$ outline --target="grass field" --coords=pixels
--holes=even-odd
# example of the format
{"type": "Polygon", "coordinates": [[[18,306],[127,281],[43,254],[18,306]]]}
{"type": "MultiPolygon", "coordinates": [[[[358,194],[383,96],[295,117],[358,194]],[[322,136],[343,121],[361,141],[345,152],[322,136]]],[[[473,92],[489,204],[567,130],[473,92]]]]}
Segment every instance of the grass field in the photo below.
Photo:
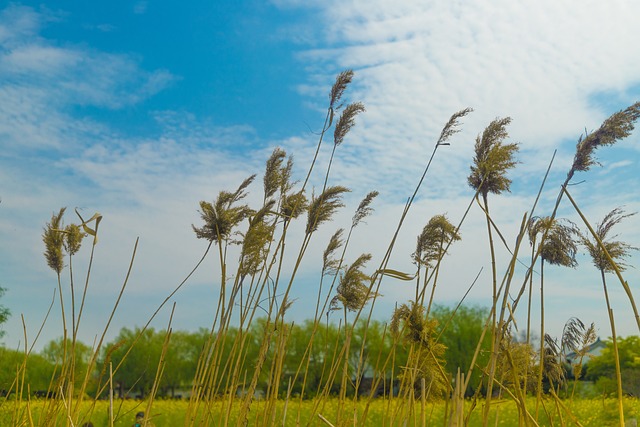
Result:
{"type": "MultiPolygon", "coordinates": [[[[364,401],[347,403],[344,410],[350,415],[339,425],[365,425],[376,426],[419,425],[446,426],[444,414],[452,409],[443,401],[425,403],[423,419],[423,406],[418,400],[411,409],[404,399],[377,399],[368,403],[364,401]],[[364,412],[367,411],[366,420],[363,424],[364,412]]],[[[572,402],[563,402],[566,407],[559,416],[554,400],[544,399],[538,426],[575,425],[600,427],[618,424],[617,399],[602,399],[579,399],[572,402]]],[[[279,400],[271,424],[288,426],[307,425],[336,425],[339,401],[335,398],[323,401],[305,400],[301,402],[297,400],[289,401],[279,400]],[[318,414],[322,415],[324,422],[318,414]]],[[[185,420],[189,402],[178,400],[155,400],[149,421],[155,426],[178,426],[193,423],[185,420]]],[[[28,419],[27,403],[17,407],[9,401],[0,406],[0,424],[4,426],[40,424],[39,417],[44,407],[50,403],[45,400],[36,400],[29,403],[32,420],[28,419]]],[[[491,425],[514,426],[519,424],[517,406],[513,400],[500,400],[492,402],[490,420],[491,425]]],[[[148,405],[146,401],[125,400],[114,403],[114,426],[128,427],[132,425],[137,411],[144,411],[148,405]]],[[[96,427],[108,425],[109,403],[101,400],[94,405],[88,401],[81,410],[83,422],[90,420],[96,427]]],[[[625,398],[624,403],[627,425],[634,425],[640,413],[640,400],[633,398],[625,398]]],[[[261,425],[265,401],[257,401],[252,407],[249,425],[261,425]]],[[[211,407],[211,411],[219,413],[212,418],[219,421],[213,425],[223,424],[227,402],[221,401],[211,407]]],[[[482,426],[482,408],[478,407],[471,414],[468,426],[482,426]]],[[[228,423],[235,424],[238,411],[238,404],[231,408],[228,423]]],[[[63,415],[64,411],[60,411],[60,416],[56,424],[61,425],[66,424],[63,415]]],[[[531,398],[526,401],[532,412],[535,405],[535,399],[531,398]]],[[[466,413],[471,402],[466,401],[466,413]]]]}

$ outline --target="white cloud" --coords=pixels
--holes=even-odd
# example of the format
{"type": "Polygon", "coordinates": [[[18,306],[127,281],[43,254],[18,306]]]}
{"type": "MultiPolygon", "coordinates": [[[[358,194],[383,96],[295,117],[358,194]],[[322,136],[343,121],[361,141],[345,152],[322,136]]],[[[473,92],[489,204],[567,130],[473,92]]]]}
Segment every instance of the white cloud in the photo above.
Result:
{"type": "Polygon", "coordinates": [[[131,56],[120,54],[109,54],[81,46],[63,45],[41,38],[37,32],[46,17],[28,8],[12,6],[3,11],[0,17],[0,89],[4,99],[0,107],[0,133],[10,136],[9,140],[28,146],[59,147],[84,134],[100,132],[100,125],[87,120],[69,116],[68,107],[79,105],[118,108],[135,104],[164,89],[177,78],[164,69],[148,72],[140,68],[137,60],[131,56]]]}
{"type": "MultiPolygon", "coordinates": [[[[335,222],[320,229],[303,264],[301,278],[314,276],[327,240],[337,227],[347,227],[357,203],[369,190],[380,190],[374,213],[356,232],[348,260],[365,251],[375,255],[368,267],[375,269],[393,234],[403,206],[416,185],[441,129],[452,113],[470,105],[477,111],[463,119],[463,131],[451,138],[451,146],[440,148],[397,241],[391,267],[410,272],[413,267],[409,258],[420,230],[432,215],[446,212],[452,222],[458,223],[473,195],[466,182],[475,137],[494,117],[511,115],[514,120],[509,129],[513,140],[522,143],[521,164],[513,173],[514,194],[491,198],[491,213],[512,248],[523,213],[529,210],[554,148],[560,149],[537,213],[546,215],[556,198],[559,183],[571,162],[574,144],[583,127],[595,128],[607,114],[589,98],[598,91],[621,91],[639,82],[640,60],[628,35],[635,32],[639,6],[629,2],[584,4],[579,10],[551,0],[524,5],[513,2],[406,2],[400,3],[346,1],[313,4],[319,18],[307,34],[324,34],[317,46],[298,55],[310,71],[307,83],[299,88],[313,108],[321,112],[336,71],[350,66],[356,69],[356,79],[347,94],[350,100],[364,100],[367,109],[336,153],[329,184],[344,184],[353,189],[335,222]]],[[[7,8],[0,18],[0,136],[10,143],[0,170],[0,208],[16,225],[0,221],[2,240],[16,242],[6,262],[17,263],[22,256],[33,260],[34,269],[20,279],[22,285],[47,289],[38,306],[49,304],[48,272],[42,259],[40,233],[52,210],[69,205],[68,221],[75,220],[70,208],[79,206],[88,217],[96,210],[104,214],[91,295],[107,301],[121,284],[136,236],[142,238],[127,296],[146,297],[148,304],[124,321],[141,323],[152,309],[180,281],[201,255],[204,243],[196,240],[190,226],[199,223],[198,200],[213,200],[221,190],[232,190],[251,173],[260,173],[272,147],[278,144],[296,157],[295,179],[303,179],[315,151],[315,135],[295,135],[279,141],[267,141],[247,124],[227,128],[190,113],[167,111],[152,112],[160,128],[158,135],[139,137],[124,136],[107,124],[70,114],[69,106],[90,105],[105,108],[127,108],[166,88],[176,77],[166,70],[146,71],[132,55],[113,55],[82,46],[70,46],[43,39],[38,35],[43,16],[27,8],[7,8]],[[35,156],[41,150],[56,156],[35,156]]],[[[489,268],[485,219],[474,205],[462,229],[463,241],[455,244],[444,263],[436,298],[452,303],[458,300],[482,267],[483,273],[468,301],[488,305],[489,268]]],[[[620,182],[603,172],[589,172],[587,184],[570,188],[590,220],[600,218],[615,205],[626,204],[629,210],[637,210],[638,177],[624,182],[625,192],[619,192],[620,182]]],[[[587,273],[576,279],[568,272],[554,270],[548,290],[557,325],[573,314],[572,307],[563,312],[556,302],[575,292],[566,284],[586,280],[587,273]]],[[[395,302],[412,298],[413,287],[385,279],[382,290],[381,318],[389,314],[395,302]]],[[[215,293],[218,274],[212,259],[188,285],[215,293]]],[[[193,311],[204,312],[202,299],[179,299],[177,322],[184,316],[201,326],[211,319],[194,318],[193,311]]],[[[308,189],[321,187],[332,140],[329,134],[308,189]]],[[[640,242],[636,216],[619,229],[632,242],[640,242]]],[[[296,288],[296,310],[306,316],[307,293],[296,288]]],[[[259,174],[247,202],[260,202],[261,183],[259,174]]],[[[505,272],[508,252],[499,244],[499,272],[505,272]]],[[[614,294],[622,316],[627,314],[623,294],[614,294]]],[[[298,1],[277,1],[280,7],[308,7],[298,1]]],[[[600,297],[590,288],[579,295],[590,301],[600,297]]],[[[94,324],[110,307],[95,307],[94,324]]],[[[565,204],[560,212],[579,222],[574,212],[565,204]]],[[[607,165],[611,171],[627,166],[627,160],[607,165]]],[[[599,326],[606,331],[606,316],[597,315],[599,326]]],[[[298,228],[290,246],[294,250],[301,234],[298,228]]],[[[13,314],[27,309],[23,300],[13,314]]],[[[140,2],[138,12],[146,11],[146,2],[140,2]]]]}
{"type": "Polygon", "coordinates": [[[148,1],[139,1],[134,4],[133,11],[136,14],[144,14],[147,12],[148,6],[148,1]]]}
{"type": "Polygon", "coordinates": [[[39,30],[43,19],[43,15],[36,12],[32,9],[24,6],[10,5],[0,13],[0,43],[11,45],[19,44],[23,37],[27,37],[34,36],[39,30]]]}
{"type": "Polygon", "coordinates": [[[324,36],[333,47],[309,51],[301,56],[304,61],[329,63],[339,68],[354,67],[357,72],[356,86],[368,109],[366,122],[371,125],[368,144],[403,148],[438,125],[437,114],[442,111],[453,112],[465,106],[472,106],[477,110],[470,122],[472,128],[478,128],[496,116],[513,116],[512,134],[518,140],[536,141],[534,148],[549,151],[567,137],[575,140],[584,126],[590,127],[604,118],[604,114],[586,101],[594,91],[621,90],[637,81],[640,59],[630,53],[634,46],[625,43],[629,34],[637,32],[633,16],[637,15],[639,6],[626,2],[611,4],[593,4],[577,9],[563,3],[547,1],[527,5],[512,2],[470,3],[403,2],[399,5],[386,2],[353,2],[328,3],[322,24],[328,26],[324,36]],[[598,28],[598,31],[585,31],[585,28],[598,28]]]}
{"type": "MultiPolygon", "coordinates": [[[[440,149],[414,212],[425,210],[419,217],[426,218],[442,210],[459,212],[469,191],[466,182],[474,137],[495,117],[511,116],[514,122],[508,127],[513,141],[521,142],[518,168],[512,172],[514,194],[492,198],[492,212],[501,229],[513,240],[523,213],[529,210],[555,148],[559,150],[536,214],[549,214],[573,157],[575,143],[584,129],[596,129],[612,108],[621,109],[636,101],[640,63],[631,34],[639,34],[635,18],[640,12],[640,4],[624,1],[609,3],[590,2],[577,8],[567,3],[547,1],[533,3],[501,2],[426,2],[342,1],[338,2],[314,2],[311,7],[320,7],[319,34],[324,35],[325,46],[300,52],[299,58],[314,73],[300,89],[301,93],[319,98],[338,69],[352,68],[356,71],[351,98],[364,101],[367,111],[339,151],[333,170],[333,183],[348,182],[363,190],[372,187],[381,190],[381,199],[402,202],[411,192],[441,128],[450,114],[468,105],[476,110],[464,120],[463,132],[453,137],[451,146],[440,149]],[[598,103],[594,97],[604,93],[613,94],[619,105],[598,103]]],[[[607,168],[576,175],[575,182],[586,179],[586,183],[570,189],[593,224],[612,208],[624,203],[629,211],[637,210],[637,175],[613,176],[629,162],[611,159],[610,150],[630,154],[637,144],[637,131],[626,143],[596,153],[607,168]]],[[[470,278],[481,266],[488,267],[483,223],[476,206],[463,230],[463,239],[445,263],[443,300],[457,301],[470,278]]],[[[586,323],[595,320],[606,337],[608,320],[601,306],[588,311],[550,301],[554,315],[550,320],[555,331],[574,313],[584,315],[586,323]]],[[[588,302],[600,301],[602,296],[578,292],[572,284],[581,280],[570,272],[559,271],[549,298],[578,293],[588,302]]],[[[396,252],[407,256],[423,221],[408,221],[396,252]]],[[[619,231],[632,242],[638,242],[637,218],[632,217],[619,231]]],[[[621,294],[619,311],[626,334],[636,332],[621,294]]],[[[377,213],[384,220],[375,222],[374,230],[387,230],[395,225],[390,212],[377,213]]],[[[559,213],[579,223],[579,218],[566,200],[559,213]]],[[[279,7],[305,7],[298,1],[278,1],[279,7]]],[[[389,311],[400,291],[394,289],[386,306],[389,311]]],[[[487,285],[487,268],[477,288],[487,285]]],[[[484,290],[472,293],[470,298],[483,298],[484,290]]],[[[505,252],[498,261],[505,268],[505,252]]],[[[630,270],[627,274],[633,278],[638,273],[630,270]]],[[[402,267],[410,268],[406,257],[402,267]]],[[[410,291],[401,294],[410,299],[410,291]]]]}
{"type": "Polygon", "coordinates": [[[2,60],[3,68],[11,75],[28,75],[32,73],[48,78],[60,76],[63,72],[71,67],[75,67],[82,58],[75,52],[51,46],[33,45],[28,45],[20,48],[13,49],[6,54],[2,60]]]}
{"type": "Polygon", "coordinates": [[[613,162],[607,165],[606,166],[601,172],[601,174],[605,174],[614,173],[620,169],[628,168],[629,166],[634,165],[635,162],[631,160],[620,160],[622,161],[613,162]]]}

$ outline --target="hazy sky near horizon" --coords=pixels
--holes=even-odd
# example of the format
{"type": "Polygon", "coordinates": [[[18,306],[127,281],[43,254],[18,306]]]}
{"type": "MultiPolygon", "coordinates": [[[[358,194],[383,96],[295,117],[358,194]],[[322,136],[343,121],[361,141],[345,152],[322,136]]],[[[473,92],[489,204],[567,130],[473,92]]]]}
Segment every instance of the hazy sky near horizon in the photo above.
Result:
{"type": "MultiPolygon", "coordinates": [[[[128,283],[107,338],[113,338],[122,327],[142,326],[203,255],[207,242],[195,238],[191,225],[200,226],[199,200],[212,201],[221,190],[234,190],[249,174],[258,174],[247,201],[256,207],[262,202],[262,171],[272,150],[279,146],[295,157],[294,179],[303,180],[311,161],[326,112],[330,87],[340,71],[353,68],[355,77],[345,96],[347,102],[362,101],[367,108],[336,153],[329,184],[352,189],[334,221],[319,228],[294,284],[290,321],[307,319],[315,306],[322,252],[336,228],[348,228],[355,208],[368,191],[379,190],[372,216],[356,229],[346,262],[370,251],[369,274],[376,269],[391,239],[406,200],[412,194],[441,129],[453,113],[469,106],[474,109],[448,147],[441,147],[402,230],[389,267],[409,272],[416,237],[431,216],[444,213],[457,225],[474,194],[467,184],[475,137],[496,117],[511,116],[510,141],[520,143],[519,164],[511,173],[511,193],[490,197],[492,215],[512,249],[523,215],[530,210],[553,152],[558,151],[535,215],[549,215],[581,134],[596,129],[607,116],[640,100],[639,2],[618,0],[606,2],[418,1],[196,1],[185,5],[168,1],[14,2],[0,6],[0,285],[7,290],[0,303],[13,312],[0,342],[13,349],[24,343],[23,315],[29,344],[35,337],[57,290],[56,276],[43,259],[42,230],[53,212],[66,205],[65,223],[76,222],[75,208],[86,218],[97,212],[103,215],[79,336],[89,344],[102,332],[126,275],[136,239],[140,238],[128,283]]],[[[571,190],[588,219],[594,224],[616,206],[632,212],[640,211],[640,131],[596,154],[601,164],[575,176],[571,190]]],[[[545,306],[548,331],[557,336],[572,315],[597,326],[602,337],[610,335],[600,276],[581,248],[578,269],[545,268],[545,306]]],[[[462,237],[443,262],[435,302],[455,305],[482,269],[466,303],[484,306],[491,305],[491,276],[484,215],[475,205],[461,228],[462,237]]],[[[155,318],[153,327],[166,328],[172,303],[176,302],[173,329],[194,329],[212,324],[219,288],[216,254],[212,254],[155,318]]],[[[413,293],[413,283],[384,279],[374,317],[388,320],[395,304],[409,301],[413,293]]],[[[619,336],[639,333],[628,300],[614,275],[608,279],[619,336]]],[[[60,307],[56,300],[36,348],[61,335],[60,307]]],[[[616,228],[620,239],[640,247],[640,215],[630,217],[616,228]]],[[[73,263],[76,292],[85,284],[90,248],[88,241],[73,263]]],[[[321,187],[333,141],[328,139],[322,149],[308,189],[321,187]]],[[[624,275],[637,298],[640,285],[639,257],[635,252],[624,275]]],[[[584,227],[566,199],[559,213],[584,227]]],[[[300,242],[304,219],[292,229],[291,252],[300,242]]],[[[498,272],[507,269],[508,252],[498,244],[498,272]]],[[[516,312],[519,329],[526,329],[525,305],[516,312]]],[[[66,305],[70,300],[67,267],[62,282],[66,305]]],[[[524,243],[520,260],[526,264],[530,248],[524,243]]],[[[532,331],[540,331],[539,316],[534,313],[532,331]]],[[[522,285],[523,267],[514,283],[522,285]]]]}

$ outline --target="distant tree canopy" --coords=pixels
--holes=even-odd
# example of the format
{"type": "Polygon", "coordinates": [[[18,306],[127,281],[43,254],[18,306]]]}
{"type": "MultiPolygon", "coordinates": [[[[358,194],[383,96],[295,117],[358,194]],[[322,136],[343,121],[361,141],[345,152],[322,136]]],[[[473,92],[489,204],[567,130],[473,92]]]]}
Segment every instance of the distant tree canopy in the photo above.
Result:
{"type": "MultiPolygon", "coordinates": [[[[640,396],[640,336],[629,336],[625,338],[618,337],[617,342],[622,379],[623,392],[636,396],[640,396]]],[[[592,380],[596,381],[597,388],[601,391],[610,393],[615,392],[615,363],[613,345],[612,339],[610,339],[606,341],[606,346],[600,355],[591,359],[587,364],[586,379],[592,380]]]]}
{"type": "Polygon", "coordinates": [[[1,394],[15,393],[20,384],[16,381],[17,373],[22,366],[26,364],[24,384],[29,384],[31,391],[47,391],[54,371],[54,365],[48,361],[45,357],[39,354],[32,354],[25,358],[24,352],[22,351],[8,349],[0,346],[0,390],[1,394]]]}
{"type": "MultiPolygon", "coordinates": [[[[301,392],[304,383],[305,395],[312,396],[319,392],[331,370],[331,366],[336,350],[341,348],[345,341],[345,332],[335,323],[314,324],[310,319],[297,324],[287,324],[284,330],[273,331],[277,334],[287,334],[287,355],[284,361],[283,372],[285,381],[278,386],[284,394],[290,377],[292,382],[292,395],[301,392]]],[[[371,378],[379,378],[379,388],[388,387],[389,381],[397,378],[407,361],[410,347],[405,343],[394,339],[385,323],[375,320],[367,326],[364,322],[357,323],[349,347],[349,358],[351,366],[356,366],[361,356],[365,363],[359,373],[354,370],[350,373],[352,383],[350,393],[354,391],[353,385],[361,381],[362,392],[369,392],[371,378]]],[[[467,372],[488,313],[488,309],[460,307],[454,315],[451,308],[436,306],[430,316],[439,323],[440,342],[445,345],[445,370],[454,376],[458,367],[467,372]]],[[[140,396],[145,395],[150,389],[166,335],[165,331],[148,330],[143,333],[114,376],[115,380],[123,386],[122,392],[140,396]]],[[[210,333],[203,329],[195,333],[175,332],[171,334],[165,360],[170,369],[165,369],[161,384],[161,393],[171,394],[179,389],[190,388],[190,381],[194,376],[200,353],[210,333]]],[[[228,355],[239,331],[231,327],[226,334],[224,348],[216,364],[222,375],[221,384],[225,384],[234,371],[241,377],[252,374],[260,349],[260,340],[268,326],[264,319],[257,319],[250,327],[245,340],[246,356],[243,361],[229,360],[228,355]]],[[[115,367],[122,359],[140,330],[123,329],[112,345],[107,348],[106,353],[112,351],[110,358],[115,367]]],[[[270,372],[266,370],[261,373],[258,389],[264,390],[269,386],[270,372]]],[[[477,363],[481,364],[488,358],[489,339],[483,343],[477,363]]],[[[474,375],[470,384],[472,391],[480,383],[480,375],[474,375]]],[[[265,366],[269,366],[274,354],[270,349],[265,366]]],[[[331,387],[330,392],[337,392],[339,385],[336,381],[331,387]]]]}
{"type": "MultiPolygon", "coordinates": [[[[431,314],[438,322],[441,333],[440,342],[447,347],[444,357],[446,361],[446,368],[454,377],[458,368],[466,374],[472,361],[477,344],[489,315],[489,308],[461,306],[454,314],[454,309],[444,306],[436,305],[431,314]]],[[[476,361],[477,366],[485,366],[488,361],[491,344],[487,334],[481,345],[480,352],[476,361]]],[[[474,369],[470,383],[471,393],[480,385],[481,375],[479,369],[474,369]]]]}
{"type": "MultiPolygon", "coordinates": [[[[105,380],[104,366],[112,363],[115,392],[122,397],[145,397],[152,390],[162,355],[164,364],[157,394],[163,396],[173,396],[190,390],[206,340],[218,338],[203,328],[195,332],[172,331],[168,337],[166,331],[151,328],[146,330],[123,328],[112,342],[105,346],[99,357],[98,371],[92,373],[94,386],[87,391],[92,394],[100,392],[95,385],[105,380]]],[[[273,332],[287,334],[287,356],[284,362],[284,379],[292,381],[292,393],[301,393],[304,383],[305,395],[312,396],[323,391],[336,350],[344,344],[345,336],[343,328],[335,323],[314,324],[310,319],[299,324],[287,324],[283,330],[273,332]]],[[[391,383],[397,378],[407,362],[409,347],[407,343],[393,337],[386,323],[374,320],[367,326],[363,321],[357,325],[350,342],[349,359],[351,365],[356,366],[361,356],[364,362],[363,369],[350,371],[352,395],[356,383],[361,384],[362,392],[369,392],[372,386],[377,385],[381,393],[388,392],[391,383]]],[[[439,341],[446,346],[444,369],[454,376],[458,366],[463,371],[467,371],[488,313],[487,309],[461,307],[452,318],[453,310],[442,306],[434,306],[431,316],[438,324],[439,341]]],[[[222,376],[218,392],[222,393],[229,375],[249,375],[253,373],[255,360],[259,357],[260,341],[268,324],[262,319],[257,319],[244,336],[246,355],[243,360],[229,360],[232,346],[239,332],[235,327],[230,327],[224,337],[223,351],[216,356],[216,365],[222,376]]],[[[28,357],[29,379],[32,389],[46,389],[64,353],[62,339],[48,342],[39,354],[33,354],[28,357]]],[[[0,389],[9,390],[16,373],[16,366],[24,361],[24,353],[0,348],[3,363],[0,369],[0,389]]],[[[75,346],[76,356],[75,381],[81,383],[92,349],[79,341],[75,346]]],[[[261,372],[259,388],[263,390],[269,386],[270,371],[261,372]]],[[[473,390],[479,383],[479,376],[475,375],[470,383],[473,390]]],[[[336,380],[328,391],[336,392],[340,386],[336,380]]],[[[477,363],[481,363],[487,357],[483,350],[477,363]]],[[[288,384],[279,384],[281,391],[286,392],[288,384]]],[[[267,361],[275,356],[269,352],[267,361]]],[[[71,343],[67,341],[67,349],[71,349],[71,343]]]]}
{"type": "MultiPolygon", "coordinates": [[[[10,315],[10,313],[9,309],[4,306],[0,304],[0,338],[4,337],[5,332],[2,328],[2,324],[4,324],[8,319],[10,315]]],[[[0,298],[3,298],[2,297],[6,291],[6,289],[0,286],[0,298]]]]}
{"type": "MultiPolygon", "coordinates": [[[[62,366],[63,356],[70,360],[73,345],[71,339],[67,339],[66,343],[61,339],[57,339],[49,342],[40,353],[51,366],[62,366]]],[[[87,367],[92,354],[92,348],[81,342],[76,342],[74,350],[75,353],[73,379],[74,383],[79,386],[83,383],[87,371],[87,367]]],[[[60,369],[56,369],[55,376],[57,377],[61,374],[60,369]]]]}
{"type": "Polygon", "coordinates": [[[123,328],[113,342],[106,347],[103,357],[105,361],[111,362],[114,370],[113,379],[116,384],[117,391],[121,397],[126,395],[144,397],[148,394],[152,387],[158,373],[161,356],[163,356],[164,364],[167,368],[163,370],[159,386],[159,394],[175,396],[176,391],[182,387],[190,387],[190,382],[194,377],[199,355],[202,349],[206,335],[204,329],[192,333],[180,331],[172,332],[168,337],[166,331],[157,331],[152,328],[143,331],[139,328],[133,329],[123,328]]]}
{"type": "MultiPolygon", "coordinates": [[[[90,373],[89,394],[104,394],[109,362],[113,368],[114,390],[119,397],[144,397],[150,393],[158,375],[157,396],[178,397],[190,391],[198,368],[219,369],[219,384],[204,387],[214,395],[243,390],[226,390],[232,375],[240,378],[249,377],[255,370],[255,362],[259,357],[261,338],[274,325],[258,318],[243,334],[242,341],[237,341],[240,331],[232,326],[223,335],[203,329],[193,332],[149,329],[123,328],[115,339],[106,345],[100,353],[96,371],[90,373]],[[222,340],[221,351],[214,354],[202,354],[209,340],[222,340]],[[241,343],[246,350],[242,359],[230,358],[232,347],[241,343]]],[[[340,387],[340,373],[331,381],[332,370],[341,370],[342,366],[332,366],[336,353],[344,345],[346,337],[343,327],[334,322],[317,323],[307,320],[298,324],[290,323],[271,331],[275,340],[279,333],[287,335],[287,352],[283,365],[283,382],[277,386],[280,393],[286,393],[290,382],[292,396],[304,392],[305,396],[312,397],[320,393],[337,393],[340,387]]],[[[387,323],[375,320],[367,324],[362,320],[355,326],[349,347],[349,394],[353,395],[357,383],[360,393],[388,394],[411,361],[412,341],[406,339],[406,334],[395,335],[387,323]],[[363,362],[361,370],[355,370],[361,358],[363,362]]],[[[462,306],[456,309],[435,304],[427,320],[436,326],[430,330],[428,339],[445,347],[440,363],[448,381],[455,377],[457,371],[467,374],[489,315],[488,308],[462,306]]],[[[32,390],[46,390],[64,354],[63,341],[59,339],[48,343],[39,354],[32,354],[25,359],[24,352],[0,347],[0,390],[15,390],[16,371],[26,361],[28,382],[32,390]]],[[[624,374],[626,392],[640,396],[640,337],[619,338],[620,361],[624,374]]],[[[602,354],[588,362],[586,380],[597,380],[600,387],[607,388],[615,373],[612,345],[609,341],[602,354]]],[[[93,349],[79,341],[75,346],[75,382],[82,382],[93,349]]],[[[477,367],[486,365],[490,352],[490,339],[482,340],[475,363],[477,367]]],[[[266,367],[260,374],[257,390],[265,390],[276,385],[270,383],[271,373],[266,367]]],[[[473,393],[482,386],[480,370],[474,369],[466,393],[473,393]]],[[[533,350],[525,343],[513,343],[524,352],[533,350]]],[[[276,352],[272,347],[266,356],[268,367],[276,352]]],[[[67,358],[72,343],[67,342],[67,358]]]]}

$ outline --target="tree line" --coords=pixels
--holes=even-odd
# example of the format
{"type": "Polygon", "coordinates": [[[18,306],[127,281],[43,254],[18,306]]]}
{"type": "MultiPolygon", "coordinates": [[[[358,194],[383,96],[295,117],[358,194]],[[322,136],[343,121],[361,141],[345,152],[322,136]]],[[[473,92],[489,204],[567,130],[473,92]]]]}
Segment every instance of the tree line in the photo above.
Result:
{"type": "MultiPolygon", "coordinates": [[[[158,383],[158,396],[178,398],[191,391],[205,344],[212,332],[204,327],[194,332],[161,330],[152,328],[145,329],[124,327],[101,351],[95,372],[90,372],[91,378],[87,393],[93,396],[100,395],[106,398],[107,390],[98,390],[99,378],[108,374],[107,366],[111,364],[114,394],[122,398],[143,398],[152,390],[162,356],[165,367],[158,383]]],[[[303,389],[302,383],[306,381],[305,395],[312,397],[326,381],[336,350],[344,346],[345,336],[343,324],[329,320],[315,327],[312,320],[286,324],[284,329],[274,333],[287,335],[287,350],[283,368],[285,382],[275,385],[270,383],[271,373],[266,369],[261,372],[258,391],[277,386],[283,394],[289,391],[293,396],[303,389]],[[304,355],[313,336],[313,343],[309,356],[304,355]],[[300,366],[305,368],[301,374],[300,366]]],[[[351,366],[356,366],[361,355],[363,338],[365,342],[363,355],[365,367],[357,372],[352,368],[350,393],[353,394],[356,382],[361,383],[360,392],[370,391],[371,385],[366,382],[375,374],[384,376],[389,382],[379,386],[377,393],[392,393],[394,380],[400,375],[407,362],[409,347],[394,336],[387,324],[374,319],[368,325],[363,321],[359,322],[351,337],[349,358],[351,366]]],[[[23,351],[0,347],[0,392],[14,389],[17,367],[26,362],[25,379],[33,393],[51,393],[50,387],[59,370],[64,352],[63,339],[49,341],[39,353],[31,353],[26,359],[23,351]]],[[[445,358],[447,367],[467,369],[488,313],[486,308],[461,307],[439,340],[447,347],[445,358]]],[[[256,319],[247,332],[245,357],[241,368],[249,378],[253,374],[256,360],[259,356],[261,338],[269,324],[263,319],[256,319]]],[[[74,381],[79,384],[83,381],[93,349],[85,343],[77,342],[75,348],[74,381]]],[[[240,331],[233,326],[224,338],[222,357],[217,362],[224,377],[230,376],[228,355],[233,354],[232,348],[240,331]]],[[[436,306],[431,315],[444,325],[454,312],[449,307],[436,306]]],[[[337,378],[331,392],[336,392],[340,386],[337,378]]],[[[478,386],[480,379],[478,375],[471,386],[478,386]]],[[[273,358],[276,352],[269,352],[267,359],[273,358]]]]}
{"type": "MultiPolygon", "coordinates": [[[[156,381],[159,367],[164,366],[158,383],[157,396],[169,398],[180,398],[191,392],[199,361],[211,332],[203,327],[195,332],[132,328],[125,328],[102,350],[95,372],[91,372],[87,393],[95,397],[107,397],[107,390],[98,388],[99,378],[108,374],[107,366],[111,365],[114,394],[120,398],[143,398],[149,394],[156,381]]],[[[298,324],[291,323],[275,334],[287,334],[287,351],[283,365],[284,381],[280,384],[270,384],[271,373],[266,369],[261,373],[257,390],[262,391],[276,386],[282,394],[298,395],[304,387],[306,397],[313,397],[326,383],[329,368],[337,350],[343,348],[345,335],[340,324],[328,322],[314,328],[314,321],[308,320],[298,324]],[[311,338],[314,343],[307,357],[311,338]]],[[[350,344],[349,364],[356,367],[362,357],[364,369],[350,369],[348,394],[354,395],[357,383],[359,393],[389,395],[393,393],[410,357],[410,345],[400,340],[386,323],[374,320],[367,326],[363,320],[355,327],[350,344]],[[374,386],[370,380],[375,376],[386,380],[374,386]]],[[[489,312],[486,308],[461,306],[456,310],[442,306],[434,306],[430,317],[437,322],[438,343],[444,350],[441,357],[448,377],[453,378],[457,369],[466,370],[472,361],[478,340],[489,312]]],[[[50,388],[59,370],[63,353],[63,339],[50,341],[39,353],[32,353],[26,359],[24,352],[0,347],[0,391],[6,393],[15,388],[16,370],[23,363],[27,364],[24,381],[29,385],[31,393],[39,396],[54,393],[50,388]]],[[[640,338],[635,335],[618,340],[621,367],[624,373],[623,387],[627,393],[640,396],[640,338]]],[[[615,392],[614,355],[611,342],[607,341],[601,356],[586,360],[587,364],[578,374],[579,378],[596,381],[598,391],[615,392]]],[[[269,324],[259,318],[249,329],[241,377],[252,375],[260,349],[260,340],[269,324]]],[[[510,355],[521,354],[520,362],[533,374],[537,372],[534,346],[527,343],[522,336],[511,339],[510,355]]],[[[75,347],[74,382],[82,383],[93,348],[79,341],[75,347]]],[[[239,330],[232,326],[225,338],[223,355],[218,361],[224,379],[231,375],[229,358],[239,330]]],[[[468,393],[482,392],[482,372],[475,369],[468,393]]],[[[481,367],[489,358],[490,343],[485,339],[475,363],[481,367]]],[[[566,362],[563,367],[565,381],[574,378],[577,369],[566,362]]],[[[333,384],[330,392],[336,394],[341,386],[338,378],[333,384]]],[[[274,357],[277,353],[273,352],[266,359],[274,357]]],[[[505,363],[503,375],[509,369],[505,363]]]]}

